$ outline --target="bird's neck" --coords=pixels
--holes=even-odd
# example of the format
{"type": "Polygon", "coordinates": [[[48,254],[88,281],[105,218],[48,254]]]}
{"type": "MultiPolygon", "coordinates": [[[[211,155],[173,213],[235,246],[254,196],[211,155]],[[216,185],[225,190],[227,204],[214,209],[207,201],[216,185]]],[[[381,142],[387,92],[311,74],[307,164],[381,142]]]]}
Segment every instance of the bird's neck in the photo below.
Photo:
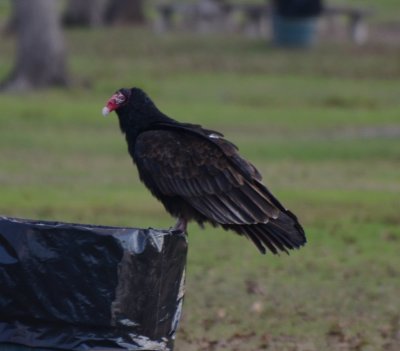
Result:
{"type": "Polygon", "coordinates": [[[177,125],[180,123],[165,115],[161,111],[156,110],[151,113],[144,113],[140,111],[134,111],[123,111],[117,112],[121,131],[125,134],[125,137],[128,144],[128,148],[131,155],[133,156],[137,137],[142,133],[149,130],[154,130],[162,128],[161,125],[177,125]]]}

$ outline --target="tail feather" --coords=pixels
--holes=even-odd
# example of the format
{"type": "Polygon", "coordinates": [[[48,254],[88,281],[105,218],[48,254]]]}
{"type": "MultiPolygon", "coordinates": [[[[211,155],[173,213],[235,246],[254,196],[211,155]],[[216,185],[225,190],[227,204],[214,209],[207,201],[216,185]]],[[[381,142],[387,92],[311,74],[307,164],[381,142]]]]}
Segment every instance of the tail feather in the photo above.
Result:
{"type": "MultiPolygon", "coordinates": [[[[262,254],[265,254],[266,252],[265,244],[263,239],[259,237],[257,233],[253,233],[250,229],[248,234],[245,234],[255,245],[262,254]]],[[[274,250],[275,249],[273,246],[269,246],[270,250],[274,250]]]]}
{"type": "Polygon", "coordinates": [[[262,254],[266,253],[267,249],[274,254],[278,254],[280,251],[283,252],[289,253],[288,250],[297,249],[304,245],[306,242],[305,232],[294,214],[285,210],[280,213],[277,219],[270,219],[270,221],[266,223],[239,225],[233,224],[223,225],[223,228],[227,230],[232,230],[249,238],[257,247],[262,254]]]}
{"type": "Polygon", "coordinates": [[[246,236],[251,239],[253,238],[257,238],[262,244],[262,249],[259,248],[259,251],[264,254],[266,253],[266,248],[267,248],[272,252],[275,254],[277,251],[274,245],[268,240],[266,240],[265,236],[258,230],[257,229],[257,225],[250,225],[246,226],[242,226],[240,229],[242,234],[246,236]]]}

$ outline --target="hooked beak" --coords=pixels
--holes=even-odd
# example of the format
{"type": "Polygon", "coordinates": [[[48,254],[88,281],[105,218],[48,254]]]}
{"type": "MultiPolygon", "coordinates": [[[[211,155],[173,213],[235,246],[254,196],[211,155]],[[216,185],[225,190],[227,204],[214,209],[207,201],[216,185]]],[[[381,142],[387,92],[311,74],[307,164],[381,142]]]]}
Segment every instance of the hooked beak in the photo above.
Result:
{"type": "Polygon", "coordinates": [[[117,109],[118,107],[118,94],[114,94],[109,100],[106,105],[102,110],[102,115],[105,117],[111,112],[117,109]]]}
{"type": "Polygon", "coordinates": [[[103,107],[102,111],[102,115],[105,117],[111,112],[109,108],[106,106],[104,107],[103,107]]]}

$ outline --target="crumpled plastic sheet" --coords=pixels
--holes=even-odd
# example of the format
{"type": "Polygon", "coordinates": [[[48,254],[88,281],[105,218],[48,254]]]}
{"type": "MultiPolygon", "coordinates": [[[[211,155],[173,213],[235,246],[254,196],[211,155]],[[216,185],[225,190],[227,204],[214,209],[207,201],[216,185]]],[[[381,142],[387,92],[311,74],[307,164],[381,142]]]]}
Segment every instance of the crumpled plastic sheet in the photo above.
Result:
{"type": "Polygon", "coordinates": [[[60,350],[135,350],[172,351],[183,302],[187,245],[186,237],[182,232],[72,224],[56,222],[38,221],[0,217],[0,343],[11,343],[44,349],[48,348],[60,350]]]}

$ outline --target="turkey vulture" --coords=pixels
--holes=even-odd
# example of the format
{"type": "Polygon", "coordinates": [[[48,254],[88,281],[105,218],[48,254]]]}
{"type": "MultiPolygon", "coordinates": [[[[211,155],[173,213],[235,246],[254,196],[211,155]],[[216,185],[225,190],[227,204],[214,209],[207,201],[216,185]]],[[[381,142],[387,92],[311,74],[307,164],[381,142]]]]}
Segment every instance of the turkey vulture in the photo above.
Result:
{"type": "Polygon", "coordinates": [[[178,220],[174,228],[185,232],[188,221],[193,220],[202,226],[205,222],[233,231],[250,239],[263,254],[268,249],[275,254],[281,251],[288,253],[288,249],[298,248],[306,243],[304,230],[293,213],[287,210],[261,182],[261,175],[254,166],[239,155],[237,147],[225,139],[221,133],[203,128],[199,125],[178,122],[161,112],[145,92],[138,88],[124,89],[119,90],[111,97],[102,111],[104,116],[113,111],[117,113],[121,130],[125,135],[130,155],[137,166],[140,179],[157,199],[161,201],[167,211],[178,220]]]}

